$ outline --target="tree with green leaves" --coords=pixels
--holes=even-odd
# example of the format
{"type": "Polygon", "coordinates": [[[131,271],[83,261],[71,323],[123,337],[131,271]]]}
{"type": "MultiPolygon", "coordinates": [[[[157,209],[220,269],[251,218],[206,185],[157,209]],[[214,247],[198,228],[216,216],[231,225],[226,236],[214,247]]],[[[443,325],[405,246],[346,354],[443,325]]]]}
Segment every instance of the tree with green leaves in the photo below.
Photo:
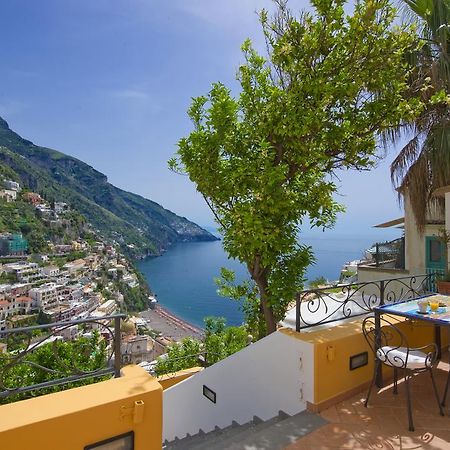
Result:
{"type": "MultiPolygon", "coordinates": [[[[8,342],[8,352],[0,354],[1,391],[5,388],[12,389],[19,387],[23,387],[60,379],[82,372],[93,372],[107,366],[107,344],[95,330],[90,338],[81,337],[73,341],[66,342],[62,341],[56,341],[42,345],[27,353],[23,346],[25,342],[22,335],[12,335],[8,342]],[[26,353],[20,358],[21,352],[26,353]]],[[[0,404],[8,403],[49,393],[93,383],[110,377],[106,376],[99,378],[88,378],[73,382],[18,394],[13,394],[0,400],[0,404]]]]}
{"type": "Polygon", "coordinates": [[[432,201],[432,193],[436,189],[450,184],[450,56],[449,52],[450,42],[450,0],[402,0],[406,14],[419,24],[419,34],[422,45],[409,56],[415,68],[411,73],[409,83],[411,97],[420,97],[426,106],[419,116],[397,128],[391,135],[394,141],[402,140],[406,130],[409,134],[409,140],[396,157],[391,166],[391,176],[394,186],[398,188],[400,195],[408,193],[411,205],[419,230],[423,230],[430,205],[434,205],[438,200],[432,201]]]}
{"type": "Polygon", "coordinates": [[[257,53],[248,40],[242,46],[244,61],[238,72],[240,91],[236,98],[223,83],[215,83],[207,95],[194,98],[188,113],[193,123],[193,132],[179,141],[177,156],[168,163],[173,170],[188,174],[212,211],[221,229],[225,251],[247,266],[252,283],[247,285],[251,300],[264,326],[263,334],[275,331],[295,293],[302,288],[306,268],[313,260],[312,249],[299,243],[300,225],[307,219],[315,227],[331,227],[342,208],[332,197],[338,189],[332,178],[335,171],[350,169],[363,170],[372,167],[377,155],[377,135],[405,120],[414,120],[421,108],[421,99],[405,97],[410,68],[403,55],[415,46],[416,35],[410,28],[393,26],[395,11],[387,0],[368,0],[357,2],[351,16],[344,13],[345,0],[311,0],[313,12],[305,12],[297,19],[289,12],[285,1],[279,0],[277,12],[273,20],[262,10],[260,18],[268,49],[266,58],[257,53]]]}
{"type": "Polygon", "coordinates": [[[225,318],[219,317],[207,317],[204,319],[205,325],[205,335],[203,341],[190,337],[185,338],[180,342],[176,342],[170,345],[167,349],[167,353],[158,358],[155,368],[155,372],[158,376],[179,371],[185,369],[195,367],[203,364],[207,366],[211,365],[233,354],[247,346],[251,340],[244,326],[237,327],[233,326],[227,327],[225,318]]]}
{"type": "Polygon", "coordinates": [[[204,318],[205,326],[205,330],[204,347],[207,366],[213,364],[233,354],[247,346],[250,340],[247,330],[242,326],[238,327],[234,326],[227,327],[225,318],[209,317],[204,318]]]}
{"type": "Polygon", "coordinates": [[[157,358],[157,362],[155,368],[155,374],[159,376],[170,373],[172,373],[189,368],[200,366],[199,360],[201,351],[201,342],[198,340],[191,337],[186,337],[180,342],[176,342],[168,346],[165,354],[157,358]]]}

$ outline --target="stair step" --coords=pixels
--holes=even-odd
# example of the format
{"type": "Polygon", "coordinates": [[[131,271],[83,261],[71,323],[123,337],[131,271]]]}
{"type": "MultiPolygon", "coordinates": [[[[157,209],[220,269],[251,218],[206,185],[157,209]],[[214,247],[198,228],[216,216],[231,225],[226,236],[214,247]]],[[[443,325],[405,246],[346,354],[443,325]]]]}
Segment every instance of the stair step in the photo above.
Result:
{"type": "Polygon", "coordinates": [[[264,430],[268,429],[273,426],[291,416],[281,411],[280,411],[278,415],[266,421],[262,421],[257,424],[252,423],[249,427],[243,427],[238,430],[221,435],[218,439],[212,440],[205,440],[201,446],[194,448],[197,450],[219,450],[233,448],[245,448],[239,445],[249,436],[258,435],[264,432],[264,430]]]}
{"type": "Polygon", "coordinates": [[[206,433],[201,430],[197,433],[193,435],[188,435],[182,439],[176,438],[170,442],[164,441],[164,450],[187,450],[200,448],[200,447],[205,441],[216,441],[228,433],[238,432],[247,428],[263,422],[258,416],[254,416],[252,421],[242,424],[242,425],[233,420],[229,426],[222,428],[216,426],[214,430],[206,433]]]}
{"type": "MultiPolygon", "coordinates": [[[[323,418],[310,412],[304,411],[305,412],[276,421],[270,425],[261,429],[257,430],[253,433],[243,433],[239,435],[239,441],[230,442],[220,448],[223,450],[242,450],[248,448],[255,450],[281,450],[293,442],[327,423],[323,418]]],[[[210,450],[216,449],[212,444],[210,450]]]]}
{"type": "Polygon", "coordinates": [[[222,429],[218,427],[207,433],[200,433],[180,439],[176,439],[169,443],[165,443],[164,450],[242,450],[246,449],[259,450],[281,450],[291,443],[328,422],[316,414],[305,411],[292,416],[280,410],[278,415],[266,421],[261,420],[257,415],[250,421],[241,425],[234,421],[229,426],[222,429]]]}

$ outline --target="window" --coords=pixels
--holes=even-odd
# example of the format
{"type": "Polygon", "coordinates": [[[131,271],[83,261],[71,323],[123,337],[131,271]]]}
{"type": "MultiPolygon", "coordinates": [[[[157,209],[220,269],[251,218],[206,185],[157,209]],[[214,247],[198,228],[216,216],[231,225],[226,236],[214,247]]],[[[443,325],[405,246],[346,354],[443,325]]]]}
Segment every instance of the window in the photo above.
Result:
{"type": "Polygon", "coordinates": [[[438,239],[433,239],[429,241],[429,245],[430,261],[433,262],[440,262],[442,258],[442,248],[441,243],[438,239]]]}
{"type": "Polygon", "coordinates": [[[101,450],[134,450],[134,433],[132,430],[131,432],[118,436],[90,445],[86,446],[84,450],[92,450],[96,449],[101,450]]]}

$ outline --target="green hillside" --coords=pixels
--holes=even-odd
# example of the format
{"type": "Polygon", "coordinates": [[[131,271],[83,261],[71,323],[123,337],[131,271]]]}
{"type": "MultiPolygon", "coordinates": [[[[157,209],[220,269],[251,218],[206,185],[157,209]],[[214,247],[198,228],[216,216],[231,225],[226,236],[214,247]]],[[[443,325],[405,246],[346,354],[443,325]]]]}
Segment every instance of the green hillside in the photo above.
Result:
{"type": "Polygon", "coordinates": [[[106,239],[120,243],[124,252],[131,256],[157,255],[173,244],[179,242],[216,240],[214,236],[197,225],[165,209],[159,204],[135,194],[121,190],[109,183],[106,176],[80,160],[51,149],[38,146],[24,139],[10,129],[6,121],[0,118],[0,175],[14,179],[33,191],[37,192],[50,201],[64,201],[84,215],[94,228],[100,232],[106,239]]]}

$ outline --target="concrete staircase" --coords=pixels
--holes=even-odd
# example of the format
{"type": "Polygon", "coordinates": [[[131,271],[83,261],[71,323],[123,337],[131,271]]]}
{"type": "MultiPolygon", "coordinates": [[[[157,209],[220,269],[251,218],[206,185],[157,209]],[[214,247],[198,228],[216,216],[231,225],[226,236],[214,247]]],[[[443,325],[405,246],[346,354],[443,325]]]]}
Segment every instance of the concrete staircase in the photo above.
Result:
{"type": "Polygon", "coordinates": [[[251,450],[281,450],[296,440],[327,423],[324,419],[317,415],[306,411],[292,416],[280,411],[278,415],[270,420],[264,421],[255,416],[252,421],[242,424],[233,421],[231,425],[225,428],[217,428],[205,434],[202,430],[193,436],[189,435],[181,439],[176,438],[170,442],[164,442],[163,450],[251,450]]]}

